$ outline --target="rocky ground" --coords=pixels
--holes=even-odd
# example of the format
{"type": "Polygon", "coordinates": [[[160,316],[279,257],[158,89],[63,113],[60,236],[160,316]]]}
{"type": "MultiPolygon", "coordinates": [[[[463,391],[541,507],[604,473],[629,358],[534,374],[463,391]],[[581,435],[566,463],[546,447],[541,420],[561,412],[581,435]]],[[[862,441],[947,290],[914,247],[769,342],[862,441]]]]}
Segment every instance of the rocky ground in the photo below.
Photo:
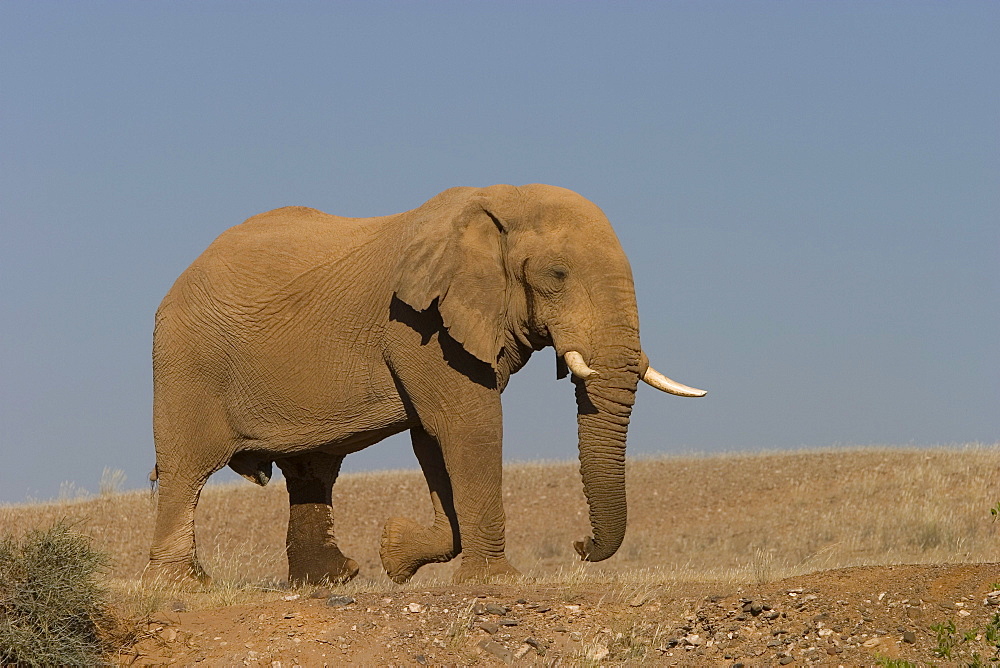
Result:
{"type": "Polygon", "coordinates": [[[146,637],[119,658],[122,665],[238,665],[278,667],[356,665],[605,665],[628,664],[693,666],[842,665],[967,665],[997,657],[1000,629],[998,616],[1000,564],[962,564],[847,568],[813,573],[758,585],[744,586],[691,582],[605,587],[502,585],[436,587],[422,591],[340,594],[335,590],[291,590],[266,603],[188,612],[184,600],[173,601],[151,621],[146,637]]]}

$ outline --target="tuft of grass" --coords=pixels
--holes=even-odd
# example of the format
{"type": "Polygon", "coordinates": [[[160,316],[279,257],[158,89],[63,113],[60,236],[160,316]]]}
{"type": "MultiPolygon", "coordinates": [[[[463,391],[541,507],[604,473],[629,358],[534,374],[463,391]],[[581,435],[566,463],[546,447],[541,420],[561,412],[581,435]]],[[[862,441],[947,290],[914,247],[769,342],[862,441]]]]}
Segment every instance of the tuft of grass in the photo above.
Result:
{"type": "Polygon", "coordinates": [[[754,550],[751,566],[755,582],[761,585],[768,583],[773,579],[773,571],[772,567],[773,559],[773,554],[768,550],[758,545],[754,550]]]}
{"type": "Polygon", "coordinates": [[[937,645],[932,651],[938,658],[953,659],[961,646],[967,646],[977,649],[988,649],[990,655],[985,659],[976,651],[968,649],[966,654],[972,660],[965,664],[972,668],[978,668],[988,665],[996,665],[1000,660],[1000,613],[995,613],[983,629],[975,628],[964,631],[960,631],[952,620],[931,625],[930,629],[936,633],[937,645]]]}
{"type": "Polygon", "coordinates": [[[472,627],[474,617],[473,612],[475,601],[473,600],[452,622],[447,631],[447,635],[450,647],[457,647],[464,644],[472,627]]]}
{"type": "Polygon", "coordinates": [[[49,665],[82,666],[95,665],[109,648],[109,632],[118,625],[108,610],[105,590],[98,584],[98,576],[108,566],[107,558],[92,547],[90,538],[74,531],[69,522],[59,521],[48,528],[31,530],[19,539],[7,535],[0,542],[0,665],[45,666],[49,665]]]}
{"type": "Polygon", "coordinates": [[[876,664],[882,668],[918,668],[917,664],[906,660],[893,658],[877,655],[876,658],[876,664]]]}
{"type": "Polygon", "coordinates": [[[124,471],[120,469],[113,469],[109,467],[104,467],[99,483],[99,495],[102,497],[109,497],[122,492],[127,477],[124,471]]]}
{"type": "Polygon", "coordinates": [[[664,631],[658,624],[644,623],[625,625],[610,628],[607,641],[607,648],[611,659],[625,664],[640,663],[651,660],[655,655],[655,650],[663,640],[664,631]]]}
{"type": "Polygon", "coordinates": [[[955,648],[959,641],[956,637],[956,627],[953,620],[931,625],[930,629],[936,633],[937,646],[932,649],[934,653],[938,658],[951,659],[955,648]]]}
{"type": "Polygon", "coordinates": [[[60,485],[57,499],[61,502],[81,501],[87,499],[90,495],[86,489],[78,486],[74,481],[63,481],[60,485]]]}

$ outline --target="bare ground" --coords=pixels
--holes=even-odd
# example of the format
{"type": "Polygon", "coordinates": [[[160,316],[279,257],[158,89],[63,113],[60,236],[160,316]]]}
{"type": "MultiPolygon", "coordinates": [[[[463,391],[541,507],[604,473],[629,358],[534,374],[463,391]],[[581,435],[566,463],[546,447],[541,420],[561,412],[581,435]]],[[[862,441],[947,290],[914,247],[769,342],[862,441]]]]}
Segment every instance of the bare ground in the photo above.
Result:
{"type": "Polygon", "coordinates": [[[719,665],[871,665],[894,658],[919,664],[968,665],[976,653],[985,660],[996,655],[997,646],[982,637],[997,609],[983,600],[1000,576],[998,564],[858,567],[805,574],[765,584],[743,585],[697,582],[651,584],[640,586],[439,586],[407,591],[355,593],[350,604],[327,605],[328,591],[313,599],[305,589],[266,602],[190,612],[160,612],[148,627],[149,637],[121,655],[122,664],[143,665],[177,664],[290,666],[383,665],[530,665],[629,664],[698,666],[719,665]],[[949,642],[956,644],[947,658],[937,653],[944,646],[932,626],[950,620],[957,624],[949,642]],[[972,631],[974,638],[963,642],[964,633],[972,631]]]}
{"type": "Polygon", "coordinates": [[[284,588],[283,542],[287,508],[281,482],[263,489],[247,484],[208,487],[197,517],[199,552],[217,584],[203,594],[145,590],[136,582],[148,548],[154,506],[147,493],[137,492],[69,502],[0,507],[0,530],[14,532],[69,516],[116,560],[108,580],[122,614],[148,618],[140,642],[117,659],[135,665],[340,665],[553,664],[736,665],[889,665],[894,658],[919,664],[964,665],[995,656],[993,591],[1000,582],[1000,524],[993,525],[989,511],[1000,499],[1000,447],[979,446],[944,449],[871,448],[636,460],[629,463],[629,533],[618,555],[598,565],[577,562],[571,543],[587,534],[587,513],[576,464],[515,464],[504,469],[509,554],[531,581],[475,587],[450,585],[452,564],[425,567],[409,585],[394,585],[381,572],[377,555],[378,535],[386,518],[396,515],[429,518],[430,506],[418,471],[344,475],[334,492],[342,548],[362,565],[361,578],[329,592],[284,588]],[[327,605],[337,595],[355,599],[345,605],[327,605]]]}

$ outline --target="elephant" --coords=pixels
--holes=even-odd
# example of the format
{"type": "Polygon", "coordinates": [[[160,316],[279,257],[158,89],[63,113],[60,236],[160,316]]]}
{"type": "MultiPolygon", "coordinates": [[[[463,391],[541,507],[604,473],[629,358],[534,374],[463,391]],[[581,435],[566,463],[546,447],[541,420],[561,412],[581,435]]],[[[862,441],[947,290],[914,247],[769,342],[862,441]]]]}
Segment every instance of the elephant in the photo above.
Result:
{"type": "Polygon", "coordinates": [[[567,188],[535,184],[450,188],[411,211],[374,218],[342,218],[304,207],[286,207],[257,215],[222,233],[178,278],[156,311],[153,341],[153,421],[158,492],[155,528],[144,579],[166,578],[196,585],[211,581],[197,560],[193,513],[208,476],[226,466],[259,485],[266,485],[276,463],[285,477],[289,504],[287,551],[289,582],[346,582],[358,574],[358,564],[342,553],[335,538],[331,491],[345,456],[407,429],[435,511],[431,527],[406,518],[387,519],[378,549],[385,572],[394,582],[406,582],[422,565],[461,556],[454,582],[485,581],[520,575],[505,557],[505,516],[502,501],[501,392],[534,352],[549,346],[555,349],[559,379],[571,374],[576,394],[580,466],[593,534],[573,544],[581,559],[594,563],[611,557],[622,543],[626,527],[625,438],[639,380],[680,397],[705,395],[652,369],[640,345],[638,316],[630,265],[605,214],[594,204],[567,188]]]}

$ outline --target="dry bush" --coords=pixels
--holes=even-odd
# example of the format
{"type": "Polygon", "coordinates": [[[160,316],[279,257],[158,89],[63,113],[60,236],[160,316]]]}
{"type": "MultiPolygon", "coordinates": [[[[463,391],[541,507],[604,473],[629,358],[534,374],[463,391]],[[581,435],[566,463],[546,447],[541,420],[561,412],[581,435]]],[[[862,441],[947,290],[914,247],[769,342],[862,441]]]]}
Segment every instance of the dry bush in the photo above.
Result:
{"type": "MultiPolygon", "coordinates": [[[[992,523],[989,510],[1000,498],[1000,449],[996,445],[933,449],[859,448],[749,454],[633,458],[628,465],[629,529],[618,555],[600,564],[582,564],[571,544],[589,533],[588,515],[577,463],[516,463],[505,466],[504,497],[507,519],[507,546],[511,562],[542,583],[578,584],[609,583],[612,595],[626,597],[645,587],[680,581],[758,582],[816,570],[854,565],[995,561],[1000,553],[1000,526],[992,523]]],[[[220,602],[268,591],[285,578],[284,541],[288,501],[280,481],[263,489],[243,482],[205,487],[196,518],[199,555],[218,584],[220,602]]],[[[430,521],[431,506],[419,471],[343,474],[334,491],[337,532],[343,550],[361,564],[362,574],[347,591],[396,590],[382,572],[377,550],[382,525],[392,515],[430,521]]],[[[0,531],[42,525],[61,515],[80,519],[80,530],[93,537],[95,548],[113,556],[111,576],[127,581],[139,576],[147,557],[155,504],[148,492],[134,492],[68,502],[0,507],[0,531]]],[[[408,587],[422,587],[449,581],[455,563],[425,566],[408,587]]]]}
{"type": "Polygon", "coordinates": [[[44,530],[34,529],[19,538],[7,536],[0,543],[0,663],[5,665],[46,666],[90,666],[99,662],[121,631],[119,620],[109,612],[106,591],[97,579],[107,560],[104,555],[93,549],[89,538],[76,532],[66,522],[59,522],[44,530]]]}

